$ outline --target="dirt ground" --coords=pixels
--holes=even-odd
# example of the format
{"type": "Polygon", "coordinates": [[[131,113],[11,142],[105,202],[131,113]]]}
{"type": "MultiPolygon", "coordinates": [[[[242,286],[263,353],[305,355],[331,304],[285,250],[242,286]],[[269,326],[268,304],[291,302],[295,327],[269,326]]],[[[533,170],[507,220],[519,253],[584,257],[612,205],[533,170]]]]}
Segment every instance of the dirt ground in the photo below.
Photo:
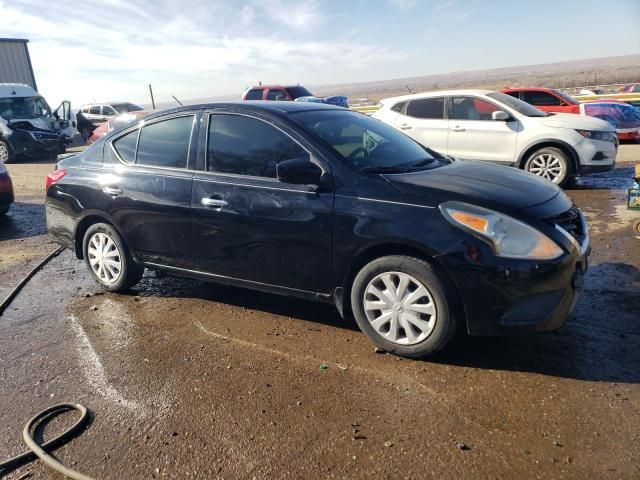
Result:
{"type": "MultiPolygon", "coordinates": [[[[328,478],[459,479],[550,478],[639,479],[640,471],[640,241],[631,235],[631,221],[640,215],[626,210],[624,194],[635,163],[640,163],[640,145],[622,145],[617,170],[581,179],[567,191],[589,219],[593,252],[582,298],[573,317],[559,331],[514,338],[457,338],[447,351],[430,361],[414,361],[377,353],[351,321],[343,321],[332,307],[148,272],[139,286],[129,295],[103,294],[70,252],[64,252],[35,276],[0,319],[0,457],[10,457],[24,450],[20,435],[25,422],[38,411],[58,402],[80,402],[92,411],[91,423],[84,433],[54,453],[63,463],[97,479],[175,478],[328,478]]],[[[46,161],[10,165],[18,199],[7,219],[0,221],[0,299],[55,245],[47,241],[43,205],[44,178],[54,164],[46,161]]],[[[37,461],[8,473],[7,478],[58,478],[37,461]]],[[[70,414],[53,422],[45,437],[72,421],[70,414]]]]}

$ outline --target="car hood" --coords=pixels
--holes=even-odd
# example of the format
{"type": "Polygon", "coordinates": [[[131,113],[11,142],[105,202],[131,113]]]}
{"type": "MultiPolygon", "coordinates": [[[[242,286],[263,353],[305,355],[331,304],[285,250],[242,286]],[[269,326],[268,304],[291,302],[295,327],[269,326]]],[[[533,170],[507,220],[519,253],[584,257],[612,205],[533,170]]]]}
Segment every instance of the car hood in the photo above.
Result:
{"type": "Polygon", "coordinates": [[[395,189],[403,194],[428,197],[439,203],[448,200],[455,200],[495,209],[506,213],[510,211],[528,209],[556,198],[563,204],[560,208],[568,209],[572,203],[557,185],[515,168],[474,161],[455,161],[448,165],[435,169],[418,172],[388,175],[384,176],[395,189]]]}
{"type": "Polygon", "coordinates": [[[615,130],[610,124],[603,120],[594,117],[572,114],[559,113],[540,118],[541,123],[547,126],[552,127],[586,130],[593,130],[614,132],[615,130]]]}

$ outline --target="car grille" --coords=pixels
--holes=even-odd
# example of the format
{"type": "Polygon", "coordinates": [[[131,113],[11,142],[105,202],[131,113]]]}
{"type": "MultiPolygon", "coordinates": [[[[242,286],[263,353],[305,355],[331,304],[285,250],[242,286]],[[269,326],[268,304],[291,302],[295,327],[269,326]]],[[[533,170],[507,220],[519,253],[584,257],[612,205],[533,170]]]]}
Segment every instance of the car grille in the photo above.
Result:
{"type": "Polygon", "coordinates": [[[581,212],[574,204],[568,211],[556,216],[548,218],[546,221],[552,225],[556,225],[562,228],[576,239],[580,245],[582,245],[586,236],[585,226],[581,212]]]}

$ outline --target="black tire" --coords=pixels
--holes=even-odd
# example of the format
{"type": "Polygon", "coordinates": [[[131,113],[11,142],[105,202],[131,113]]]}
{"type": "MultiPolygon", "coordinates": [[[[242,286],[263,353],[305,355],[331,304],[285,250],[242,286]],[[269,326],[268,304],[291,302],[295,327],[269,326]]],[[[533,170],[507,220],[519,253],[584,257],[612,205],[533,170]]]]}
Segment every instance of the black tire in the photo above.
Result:
{"type": "Polygon", "coordinates": [[[376,345],[385,351],[409,358],[424,358],[433,354],[444,348],[454,335],[457,327],[455,318],[453,314],[454,309],[445,293],[444,284],[429,263],[413,257],[405,256],[386,256],[375,260],[364,266],[356,276],[351,289],[351,307],[358,326],[376,345]],[[380,275],[388,272],[407,274],[419,281],[428,291],[435,306],[435,322],[433,328],[425,339],[410,345],[403,345],[396,342],[390,341],[375,329],[367,317],[364,306],[365,294],[368,284],[380,275]]]}
{"type": "Polygon", "coordinates": [[[10,208],[10,205],[6,205],[8,206],[0,207],[0,217],[1,217],[7,214],[10,208]]]}
{"type": "Polygon", "coordinates": [[[133,259],[127,247],[116,230],[111,225],[103,223],[96,223],[89,227],[85,233],[83,240],[83,257],[88,269],[95,281],[105,289],[112,292],[121,292],[129,289],[139,282],[144,272],[144,267],[136,263],[133,259]],[[119,253],[118,258],[121,265],[121,269],[115,281],[107,282],[100,278],[94,270],[90,262],[89,245],[90,240],[98,233],[105,235],[113,241],[119,253]]]}
{"type": "MultiPolygon", "coordinates": [[[[528,172],[547,179],[560,186],[565,185],[574,173],[572,167],[572,161],[566,153],[560,149],[555,147],[545,147],[535,151],[529,155],[524,164],[524,170],[528,172]],[[558,160],[562,171],[552,179],[545,177],[545,169],[541,169],[535,160],[541,156],[549,156],[558,160]]],[[[550,176],[552,172],[546,173],[546,174],[546,175],[550,176]]]]}
{"type": "Polygon", "coordinates": [[[4,163],[7,164],[13,163],[15,160],[15,155],[8,143],[4,140],[0,138],[0,161],[4,156],[4,163]]]}

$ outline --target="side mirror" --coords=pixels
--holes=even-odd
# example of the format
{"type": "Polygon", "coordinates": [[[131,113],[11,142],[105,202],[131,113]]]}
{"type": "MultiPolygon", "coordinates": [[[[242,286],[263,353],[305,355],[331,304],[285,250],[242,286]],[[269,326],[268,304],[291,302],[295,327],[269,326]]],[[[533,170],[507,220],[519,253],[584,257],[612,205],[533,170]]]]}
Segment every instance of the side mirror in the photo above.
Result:
{"type": "Polygon", "coordinates": [[[499,111],[496,111],[492,112],[492,120],[497,121],[507,121],[511,119],[511,115],[507,112],[498,110],[499,111]]]}
{"type": "Polygon", "coordinates": [[[314,163],[307,157],[302,157],[279,162],[276,167],[277,177],[280,182],[301,185],[311,185],[320,186],[323,171],[319,166],[314,163]]]}

